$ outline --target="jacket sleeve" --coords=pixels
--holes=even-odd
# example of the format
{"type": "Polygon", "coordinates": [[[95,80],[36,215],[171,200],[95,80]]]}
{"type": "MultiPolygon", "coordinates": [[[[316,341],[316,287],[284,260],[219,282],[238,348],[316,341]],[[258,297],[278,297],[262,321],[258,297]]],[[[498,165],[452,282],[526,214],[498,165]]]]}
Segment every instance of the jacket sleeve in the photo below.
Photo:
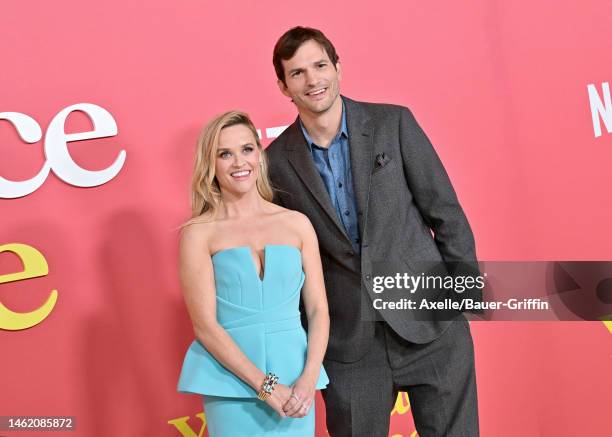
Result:
{"type": "MultiPolygon", "coordinates": [[[[408,108],[401,107],[399,134],[403,168],[408,185],[413,195],[414,201],[424,220],[434,234],[434,239],[448,271],[452,275],[464,275],[475,276],[480,274],[476,257],[474,237],[467,219],[460,205],[450,180],[442,164],[431,143],[408,108]]],[[[472,296],[466,295],[460,296],[481,299],[481,293],[476,293],[472,296]]]]}

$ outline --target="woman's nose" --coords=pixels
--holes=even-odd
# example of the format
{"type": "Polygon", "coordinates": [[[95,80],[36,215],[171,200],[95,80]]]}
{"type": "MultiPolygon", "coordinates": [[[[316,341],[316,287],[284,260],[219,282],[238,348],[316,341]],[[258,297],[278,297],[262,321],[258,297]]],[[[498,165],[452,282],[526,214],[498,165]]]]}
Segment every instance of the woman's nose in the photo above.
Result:
{"type": "Polygon", "coordinates": [[[244,156],[243,158],[240,154],[236,154],[234,158],[234,163],[233,163],[235,167],[241,167],[245,161],[244,160],[244,156]]]}

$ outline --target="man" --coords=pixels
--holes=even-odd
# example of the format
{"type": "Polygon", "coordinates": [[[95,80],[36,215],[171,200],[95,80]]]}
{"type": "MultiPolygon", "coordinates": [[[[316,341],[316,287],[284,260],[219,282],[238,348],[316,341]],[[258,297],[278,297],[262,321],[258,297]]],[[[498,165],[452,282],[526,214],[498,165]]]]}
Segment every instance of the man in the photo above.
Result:
{"type": "Polygon", "coordinates": [[[318,29],[296,27],[286,32],[275,45],[273,60],[280,90],[296,104],[299,116],[267,149],[272,181],[277,190],[276,201],[285,207],[301,211],[310,218],[319,239],[331,320],[329,345],[324,364],[331,382],[323,394],[326,406],[328,432],[333,436],[384,437],[388,435],[390,415],[398,390],[409,392],[415,425],[420,436],[477,436],[479,431],[473,349],[469,326],[464,316],[459,313],[455,320],[419,319],[410,311],[374,308],[373,280],[380,264],[389,271],[418,273],[421,261],[437,261],[451,269],[455,261],[476,265],[476,257],[472,233],[445,171],[432,146],[408,109],[400,106],[357,102],[340,95],[339,87],[342,71],[334,46],[318,29]]]}

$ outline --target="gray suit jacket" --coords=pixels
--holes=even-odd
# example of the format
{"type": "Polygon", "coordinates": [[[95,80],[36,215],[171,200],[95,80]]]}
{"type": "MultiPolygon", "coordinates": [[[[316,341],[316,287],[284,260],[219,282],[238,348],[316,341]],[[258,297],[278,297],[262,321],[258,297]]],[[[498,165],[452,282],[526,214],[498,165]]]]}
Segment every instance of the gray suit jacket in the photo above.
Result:
{"type": "MultiPolygon", "coordinates": [[[[402,106],[357,102],[343,97],[349,134],[350,154],[361,241],[361,255],[355,253],[332,204],[323,182],[314,165],[313,160],[297,119],[267,149],[272,183],[276,189],[275,202],[287,208],[297,210],[309,217],[318,236],[331,318],[330,339],[326,359],[345,362],[355,362],[367,352],[374,334],[374,323],[363,323],[377,316],[371,300],[379,296],[372,291],[372,279],[377,263],[384,263],[389,271],[418,273],[420,261],[436,261],[446,265],[454,260],[476,264],[475,248],[472,232],[441,162],[428,139],[408,109],[402,106]]],[[[437,338],[449,326],[449,321],[415,321],[410,311],[382,310],[378,314],[404,339],[417,343],[427,343],[437,338]]]]}

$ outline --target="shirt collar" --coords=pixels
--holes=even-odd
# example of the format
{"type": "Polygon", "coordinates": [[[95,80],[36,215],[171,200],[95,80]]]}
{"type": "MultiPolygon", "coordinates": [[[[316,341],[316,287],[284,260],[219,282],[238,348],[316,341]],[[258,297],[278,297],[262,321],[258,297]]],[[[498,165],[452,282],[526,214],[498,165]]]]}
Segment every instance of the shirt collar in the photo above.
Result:
{"type": "MultiPolygon", "coordinates": [[[[341,136],[348,138],[348,131],[346,121],[346,115],[344,102],[342,102],[342,108],[341,125],[340,129],[338,133],[332,142],[333,143],[339,140],[341,136]]],[[[312,151],[312,145],[319,147],[314,142],[308,133],[302,122],[298,116],[300,126],[305,138],[310,151],[312,151]]]]}

